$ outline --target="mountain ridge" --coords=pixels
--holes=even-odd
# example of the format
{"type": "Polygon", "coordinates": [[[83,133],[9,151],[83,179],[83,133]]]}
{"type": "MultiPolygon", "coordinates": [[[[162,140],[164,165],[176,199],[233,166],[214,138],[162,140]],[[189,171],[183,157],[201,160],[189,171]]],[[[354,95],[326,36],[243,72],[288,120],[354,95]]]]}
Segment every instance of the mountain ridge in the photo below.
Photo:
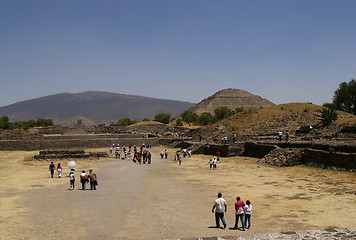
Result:
{"type": "Polygon", "coordinates": [[[2,107],[0,107],[0,116],[8,116],[11,121],[23,121],[33,119],[46,118],[50,118],[57,124],[78,115],[86,117],[98,123],[107,123],[114,122],[122,118],[127,117],[137,120],[141,120],[146,117],[151,119],[158,113],[170,113],[174,115],[194,105],[194,103],[134,95],[116,93],[100,91],[86,91],[78,93],[59,93],[40,97],[22,101],[2,107]]]}

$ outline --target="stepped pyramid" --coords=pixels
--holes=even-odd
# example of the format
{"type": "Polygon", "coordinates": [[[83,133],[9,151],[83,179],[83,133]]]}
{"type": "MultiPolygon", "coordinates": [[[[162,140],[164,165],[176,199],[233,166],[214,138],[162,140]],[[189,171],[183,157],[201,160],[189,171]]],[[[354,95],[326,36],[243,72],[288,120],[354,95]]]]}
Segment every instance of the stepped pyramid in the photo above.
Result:
{"type": "Polygon", "coordinates": [[[246,91],[238,89],[234,89],[226,89],[219,91],[213,95],[201,101],[201,102],[190,108],[188,110],[196,113],[199,115],[204,112],[208,112],[214,114],[214,109],[221,107],[227,107],[232,110],[234,110],[237,108],[242,108],[246,110],[253,108],[257,108],[271,106],[275,104],[266,99],[256,95],[254,95],[246,91]]]}

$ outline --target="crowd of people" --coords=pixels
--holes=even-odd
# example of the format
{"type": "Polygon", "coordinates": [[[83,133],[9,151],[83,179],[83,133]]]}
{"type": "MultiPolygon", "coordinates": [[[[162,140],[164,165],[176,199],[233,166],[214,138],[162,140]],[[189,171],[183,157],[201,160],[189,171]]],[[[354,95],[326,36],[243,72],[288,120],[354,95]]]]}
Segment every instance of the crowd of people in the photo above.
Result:
{"type": "Polygon", "coordinates": [[[151,144],[147,144],[147,145],[143,143],[138,149],[136,145],[131,145],[130,144],[128,148],[124,147],[126,146],[120,147],[120,143],[119,145],[118,143],[116,149],[114,143],[110,148],[110,155],[113,156],[117,159],[124,159],[131,160],[135,163],[151,164],[152,159],[152,155],[150,151],[147,149],[149,149],[153,148],[151,144]],[[114,151],[114,155],[113,154],[114,151]]]}
{"type": "MultiPolygon", "coordinates": [[[[242,230],[243,231],[245,231],[245,229],[249,229],[251,226],[251,221],[252,207],[251,202],[250,200],[246,200],[246,204],[241,200],[240,196],[236,196],[236,201],[234,206],[235,210],[235,224],[233,228],[231,229],[239,229],[238,224],[238,223],[240,219],[242,230]],[[247,222],[248,224],[246,228],[246,226],[247,222]]],[[[220,228],[220,219],[222,222],[224,227],[223,228],[225,229],[227,225],[225,220],[224,215],[227,211],[227,204],[225,199],[223,198],[221,193],[218,193],[217,198],[214,203],[212,210],[213,214],[215,210],[215,216],[216,228],[220,228]]]]}

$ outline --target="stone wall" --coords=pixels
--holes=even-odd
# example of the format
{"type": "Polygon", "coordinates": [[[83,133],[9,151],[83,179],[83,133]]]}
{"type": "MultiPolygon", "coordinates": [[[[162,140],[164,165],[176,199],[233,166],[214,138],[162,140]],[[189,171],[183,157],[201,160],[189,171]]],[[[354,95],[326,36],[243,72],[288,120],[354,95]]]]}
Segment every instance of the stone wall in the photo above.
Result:
{"type": "Polygon", "coordinates": [[[325,168],[333,167],[347,170],[356,169],[356,153],[347,153],[333,152],[311,149],[304,149],[304,152],[302,156],[302,163],[308,165],[314,165],[319,166],[325,168]]]}
{"type": "Polygon", "coordinates": [[[264,144],[252,142],[246,142],[244,145],[244,149],[243,156],[251,157],[262,158],[265,156],[277,147],[278,146],[268,144],[264,144]]]}
{"type": "Polygon", "coordinates": [[[138,145],[138,146],[144,143],[147,144],[152,144],[152,146],[158,146],[158,139],[127,138],[120,139],[116,138],[109,139],[102,138],[96,139],[66,139],[28,140],[20,140],[4,141],[0,141],[0,151],[30,151],[34,150],[57,149],[62,149],[85,148],[101,148],[105,147],[109,148],[113,144],[120,144],[120,146],[138,145]]]}

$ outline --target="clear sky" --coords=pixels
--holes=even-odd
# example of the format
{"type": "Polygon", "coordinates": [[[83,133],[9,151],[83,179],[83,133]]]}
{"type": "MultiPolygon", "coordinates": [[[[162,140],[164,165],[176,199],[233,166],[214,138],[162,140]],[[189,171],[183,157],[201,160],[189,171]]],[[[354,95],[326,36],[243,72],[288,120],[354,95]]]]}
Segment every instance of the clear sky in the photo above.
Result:
{"type": "Polygon", "coordinates": [[[64,92],[103,91],[193,102],[198,102],[222,89],[231,88],[242,89],[263,97],[277,104],[295,102],[312,102],[316,104],[331,102],[334,92],[342,82],[356,78],[356,0],[244,0],[125,0],[102,1],[82,0],[0,0],[0,107],[33,98],[64,92]]]}

